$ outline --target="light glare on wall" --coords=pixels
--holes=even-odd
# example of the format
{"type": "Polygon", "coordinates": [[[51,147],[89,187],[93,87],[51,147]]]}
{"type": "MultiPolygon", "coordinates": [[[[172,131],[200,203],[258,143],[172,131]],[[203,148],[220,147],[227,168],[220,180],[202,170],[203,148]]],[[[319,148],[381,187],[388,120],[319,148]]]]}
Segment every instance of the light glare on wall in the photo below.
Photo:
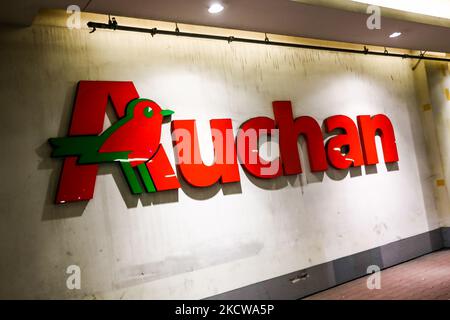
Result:
{"type": "Polygon", "coordinates": [[[391,9],[424,15],[447,19],[450,19],[450,1],[446,0],[398,0],[394,1],[390,0],[353,0],[351,1],[372,5],[374,5],[391,9]]]}
{"type": "Polygon", "coordinates": [[[215,3],[211,5],[208,10],[209,13],[214,14],[221,13],[219,12],[223,11],[224,7],[219,3],[215,3]]]}

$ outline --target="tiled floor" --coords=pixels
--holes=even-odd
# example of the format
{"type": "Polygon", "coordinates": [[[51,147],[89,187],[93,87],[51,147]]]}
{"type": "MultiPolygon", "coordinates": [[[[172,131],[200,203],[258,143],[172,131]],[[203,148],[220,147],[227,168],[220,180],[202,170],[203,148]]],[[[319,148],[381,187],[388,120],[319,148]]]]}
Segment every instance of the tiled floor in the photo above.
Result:
{"type": "Polygon", "coordinates": [[[367,286],[368,277],[364,277],[308,297],[305,299],[318,300],[323,299],[340,300],[363,299],[433,299],[446,300],[450,299],[450,250],[443,250],[426,255],[413,260],[381,271],[381,289],[375,289],[369,290],[367,286]]]}

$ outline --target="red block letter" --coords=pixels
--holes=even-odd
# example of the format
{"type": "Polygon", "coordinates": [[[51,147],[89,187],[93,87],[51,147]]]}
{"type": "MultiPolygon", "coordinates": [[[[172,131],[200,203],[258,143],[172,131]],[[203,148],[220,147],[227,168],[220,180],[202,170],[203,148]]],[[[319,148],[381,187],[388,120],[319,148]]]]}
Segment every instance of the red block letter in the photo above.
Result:
{"type": "MultiPolygon", "coordinates": [[[[69,136],[78,135],[97,135],[102,132],[107,103],[109,97],[118,117],[124,116],[126,106],[130,101],[139,97],[139,96],[132,82],[87,81],[80,81],[77,88],[77,93],[69,132],[69,136]]],[[[56,199],[56,203],[63,203],[73,201],[89,200],[93,198],[95,184],[98,168],[98,164],[86,165],[77,165],[77,157],[69,157],[64,160],[56,199]]]]}
{"type": "Polygon", "coordinates": [[[346,169],[352,166],[360,166],[364,164],[363,159],[358,131],[358,130],[353,121],[348,117],[341,115],[338,115],[327,118],[325,121],[326,130],[329,133],[336,129],[343,129],[346,134],[340,134],[327,141],[327,154],[331,165],[338,169],[346,169]],[[343,147],[347,147],[349,151],[343,152],[343,147]]]}
{"type": "Polygon", "coordinates": [[[378,164],[378,160],[375,139],[375,135],[378,134],[381,139],[385,163],[397,162],[399,160],[393,127],[388,117],[382,114],[379,114],[372,117],[366,115],[358,116],[357,118],[364,158],[366,165],[378,164]]]}
{"type": "Polygon", "coordinates": [[[239,170],[237,163],[231,119],[217,119],[209,121],[213,137],[215,160],[214,164],[210,166],[204,165],[200,153],[196,128],[195,124],[195,120],[176,120],[172,122],[172,131],[174,142],[174,147],[178,162],[177,165],[185,180],[190,184],[197,187],[205,187],[213,185],[220,180],[223,183],[237,182],[240,181],[239,170]]]}
{"type": "MultiPolygon", "coordinates": [[[[80,81],[78,85],[76,98],[69,132],[69,136],[86,135],[99,135],[103,129],[104,119],[108,100],[110,100],[119,119],[125,115],[126,108],[129,102],[139,97],[139,96],[132,82],[94,81],[80,81]]],[[[62,203],[74,201],[79,201],[92,199],[98,170],[98,164],[77,164],[77,157],[69,157],[64,160],[63,167],[60,178],[56,199],[56,203],[62,203]]],[[[179,184],[168,159],[161,145],[157,152],[147,165],[149,172],[158,191],[179,188],[179,184]]]]}
{"type": "Polygon", "coordinates": [[[302,173],[302,171],[297,144],[298,137],[301,135],[305,138],[307,144],[310,167],[312,172],[325,171],[328,167],[324,148],[322,132],[320,127],[316,121],[311,117],[303,116],[293,120],[292,106],[290,101],[274,101],[273,106],[276,124],[279,130],[280,153],[285,175],[290,175],[302,173]]]}
{"type": "Polygon", "coordinates": [[[281,175],[282,173],[280,162],[280,158],[273,161],[265,161],[260,158],[258,148],[259,142],[259,137],[263,134],[270,135],[271,130],[275,129],[275,121],[266,117],[258,117],[249,120],[244,123],[238,133],[237,140],[237,148],[240,161],[244,168],[255,177],[264,178],[273,178],[281,175]]]}

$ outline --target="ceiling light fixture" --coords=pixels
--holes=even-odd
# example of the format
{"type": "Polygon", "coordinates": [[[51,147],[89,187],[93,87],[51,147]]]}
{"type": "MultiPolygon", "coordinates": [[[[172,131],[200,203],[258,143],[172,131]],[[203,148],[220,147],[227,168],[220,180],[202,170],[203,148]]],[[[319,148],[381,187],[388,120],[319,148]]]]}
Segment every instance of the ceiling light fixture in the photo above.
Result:
{"type": "Polygon", "coordinates": [[[395,32],[391,34],[390,33],[389,38],[394,38],[398,37],[403,33],[399,32],[395,32]]]}
{"type": "Polygon", "coordinates": [[[211,5],[208,10],[209,13],[214,14],[221,13],[219,12],[223,11],[224,7],[219,3],[215,3],[211,5]]]}

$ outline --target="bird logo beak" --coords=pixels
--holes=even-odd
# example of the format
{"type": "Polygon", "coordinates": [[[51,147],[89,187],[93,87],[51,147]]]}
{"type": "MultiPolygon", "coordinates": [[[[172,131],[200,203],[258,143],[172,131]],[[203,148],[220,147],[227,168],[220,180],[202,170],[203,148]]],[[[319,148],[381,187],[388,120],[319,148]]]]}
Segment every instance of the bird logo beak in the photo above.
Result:
{"type": "Polygon", "coordinates": [[[161,114],[163,117],[172,115],[173,113],[174,115],[174,111],[167,109],[164,110],[163,111],[162,109],[161,114]]]}

